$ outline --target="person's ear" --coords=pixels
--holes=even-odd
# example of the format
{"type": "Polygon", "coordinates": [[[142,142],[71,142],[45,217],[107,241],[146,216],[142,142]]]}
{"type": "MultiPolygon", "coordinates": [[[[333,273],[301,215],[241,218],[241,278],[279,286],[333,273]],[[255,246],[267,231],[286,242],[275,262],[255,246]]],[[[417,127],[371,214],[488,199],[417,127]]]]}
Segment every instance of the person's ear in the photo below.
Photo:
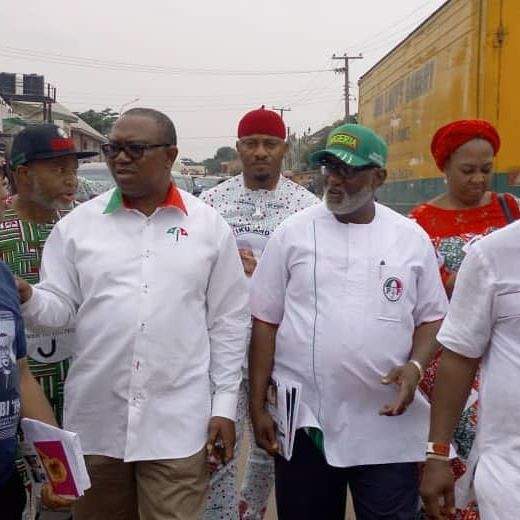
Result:
{"type": "Polygon", "coordinates": [[[173,145],[172,145],[165,149],[167,150],[166,151],[169,162],[171,162],[171,166],[173,166],[178,155],[178,150],[177,146],[173,145]]]}
{"type": "Polygon", "coordinates": [[[376,190],[383,185],[386,180],[387,176],[387,170],[383,168],[378,168],[374,171],[373,178],[373,185],[374,191],[376,190]]]}
{"type": "Polygon", "coordinates": [[[14,181],[18,190],[22,189],[31,185],[30,170],[27,164],[17,166],[13,173],[14,181]]]}
{"type": "Polygon", "coordinates": [[[443,167],[442,172],[446,178],[447,180],[448,178],[450,173],[451,167],[451,157],[449,157],[446,161],[443,167]]]}

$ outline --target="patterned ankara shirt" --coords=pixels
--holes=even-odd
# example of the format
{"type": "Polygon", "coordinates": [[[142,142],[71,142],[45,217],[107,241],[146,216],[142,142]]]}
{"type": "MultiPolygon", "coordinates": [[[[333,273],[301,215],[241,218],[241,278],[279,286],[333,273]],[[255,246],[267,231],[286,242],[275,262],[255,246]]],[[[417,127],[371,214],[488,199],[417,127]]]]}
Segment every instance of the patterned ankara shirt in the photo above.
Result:
{"type": "MultiPolygon", "coordinates": [[[[57,419],[61,425],[63,409],[63,387],[69,366],[70,349],[69,344],[73,338],[73,329],[67,329],[50,332],[27,328],[26,332],[28,347],[28,361],[31,371],[42,387],[52,406],[57,419]],[[61,344],[58,352],[57,345],[58,341],[63,344],[63,350],[61,344]]],[[[14,209],[7,209],[0,224],[0,257],[8,266],[12,273],[32,284],[39,282],[41,257],[45,242],[55,223],[40,224],[21,220],[14,209]]],[[[57,221],[70,211],[58,211],[57,221]]]]}
{"type": "Polygon", "coordinates": [[[245,186],[242,173],[201,194],[200,199],[216,209],[231,227],[239,248],[250,248],[258,261],[271,234],[285,219],[295,213],[320,202],[318,198],[302,186],[282,176],[281,176],[275,190],[251,190],[245,186]]]}

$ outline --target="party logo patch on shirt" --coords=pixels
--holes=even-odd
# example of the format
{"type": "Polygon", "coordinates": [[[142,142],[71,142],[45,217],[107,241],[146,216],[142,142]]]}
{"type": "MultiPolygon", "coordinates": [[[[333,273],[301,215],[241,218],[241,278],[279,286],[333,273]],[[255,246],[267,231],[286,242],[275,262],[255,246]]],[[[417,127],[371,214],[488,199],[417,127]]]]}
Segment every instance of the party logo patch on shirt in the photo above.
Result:
{"type": "Polygon", "coordinates": [[[384,282],[383,287],[383,293],[387,300],[392,302],[396,302],[400,300],[403,294],[404,290],[403,284],[401,280],[395,277],[390,277],[384,282]]]}
{"type": "Polygon", "coordinates": [[[186,229],[184,228],[175,226],[167,230],[167,234],[172,235],[173,238],[175,243],[179,242],[179,240],[183,237],[187,237],[188,233],[186,229]]]}

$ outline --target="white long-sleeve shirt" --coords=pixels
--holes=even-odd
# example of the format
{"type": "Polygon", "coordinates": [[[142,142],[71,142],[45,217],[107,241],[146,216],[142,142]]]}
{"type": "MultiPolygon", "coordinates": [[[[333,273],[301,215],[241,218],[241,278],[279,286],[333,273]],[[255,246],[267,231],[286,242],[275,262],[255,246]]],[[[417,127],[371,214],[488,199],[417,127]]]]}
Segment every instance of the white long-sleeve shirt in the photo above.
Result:
{"type": "Polygon", "coordinates": [[[187,457],[195,453],[205,444],[210,416],[235,417],[249,315],[246,279],[231,230],[218,213],[191,195],[172,188],[169,201],[148,217],[138,211],[124,208],[119,190],[112,190],[80,206],[57,224],[48,239],[43,254],[41,283],[35,287],[32,298],[22,307],[28,325],[62,327],[75,321],[77,339],[71,368],[65,386],[64,422],[67,429],[79,432],[85,454],[98,454],[131,461],[187,457]],[[210,381],[215,386],[213,400],[210,391],[210,381]]]}

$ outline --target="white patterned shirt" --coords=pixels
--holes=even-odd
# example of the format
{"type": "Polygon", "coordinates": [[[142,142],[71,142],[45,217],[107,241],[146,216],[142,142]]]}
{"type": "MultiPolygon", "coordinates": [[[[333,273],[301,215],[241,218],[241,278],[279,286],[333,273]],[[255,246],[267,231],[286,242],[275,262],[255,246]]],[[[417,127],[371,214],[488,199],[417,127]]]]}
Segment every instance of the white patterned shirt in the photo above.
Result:
{"type": "Polygon", "coordinates": [[[318,198],[302,186],[282,176],[274,190],[253,190],[246,187],[242,173],[201,194],[200,199],[216,209],[232,228],[238,247],[251,249],[258,261],[271,234],[285,219],[295,213],[320,202],[318,198]]]}

